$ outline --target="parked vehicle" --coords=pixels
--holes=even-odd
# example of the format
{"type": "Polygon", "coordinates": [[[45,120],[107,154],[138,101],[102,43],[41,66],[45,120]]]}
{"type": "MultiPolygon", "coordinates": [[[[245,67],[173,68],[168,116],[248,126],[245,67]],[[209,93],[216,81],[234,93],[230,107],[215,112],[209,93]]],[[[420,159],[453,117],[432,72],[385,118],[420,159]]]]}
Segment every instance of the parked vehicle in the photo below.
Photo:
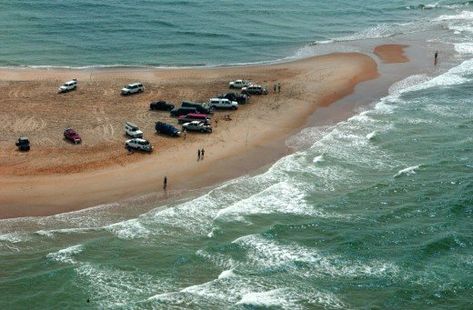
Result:
{"type": "Polygon", "coordinates": [[[208,124],[209,122],[210,124],[210,119],[208,115],[206,114],[194,113],[190,113],[186,115],[182,115],[178,117],[178,123],[181,124],[193,121],[200,121],[208,124]]]}
{"type": "Polygon", "coordinates": [[[150,143],[150,142],[144,139],[140,138],[135,138],[133,139],[127,140],[125,143],[125,148],[127,148],[129,150],[136,150],[148,152],[152,152],[153,151],[153,147],[150,143]]]}
{"type": "Polygon", "coordinates": [[[181,132],[175,127],[169,124],[162,122],[156,122],[155,127],[156,131],[159,133],[164,134],[170,136],[176,137],[180,136],[181,132]]]}
{"type": "Polygon", "coordinates": [[[20,151],[29,151],[30,149],[30,143],[28,138],[26,137],[20,137],[16,143],[15,143],[19,150],[20,151]]]}
{"type": "Polygon", "coordinates": [[[133,138],[143,138],[143,133],[136,124],[135,124],[131,122],[126,122],[125,125],[125,134],[133,138]]]}
{"type": "Polygon", "coordinates": [[[268,93],[267,89],[259,85],[250,85],[252,86],[245,87],[241,89],[241,93],[243,94],[252,95],[267,95],[268,93]]]}
{"type": "Polygon", "coordinates": [[[213,113],[213,109],[208,106],[208,104],[204,103],[197,103],[185,101],[183,101],[181,105],[181,107],[191,107],[195,108],[198,112],[198,113],[207,114],[211,114],[213,113]]]}
{"type": "Polygon", "coordinates": [[[136,93],[143,92],[144,91],[144,87],[142,84],[142,83],[137,82],[135,83],[129,84],[125,86],[125,87],[121,89],[121,94],[124,95],[128,95],[136,93]]]}
{"type": "Polygon", "coordinates": [[[239,79],[240,80],[236,80],[229,82],[229,88],[232,89],[240,89],[247,86],[251,85],[251,82],[247,80],[243,80],[239,79]]]}
{"type": "Polygon", "coordinates": [[[157,110],[166,111],[170,111],[175,108],[175,105],[168,103],[165,101],[156,101],[150,103],[150,110],[157,110]]]}
{"type": "Polygon", "coordinates": [[[183,115],[186,115],[190,113],[199,113],[197,109],[193,107],[181,107],[177,108],[174,108],[174,109],[170,111],[170,115],[176,117],[183,115]]]}
{"type": "Polygon", "coordinates": [[[197,121],[191,121],[193,122],[189,122],[182,125],[184,131],[184,129],[187,131],[195,131],[203,133],[211,133],[212,131],[212,127],[208,124],[203,123],[205,122],[197,121]]]}
{"type": "Polygon", "coordinates": [[[64,131],[64,136],[66,139],[71,141],[72,143],[77,144],[82,142],[80,135],[73,129],[71,128],[66,128],[64,131]]]}
{"type": "Polygon", "coordinates": [[[244,104],[248,102],[249,98],[249,96],[245,94],[239,94],[232,92],[227,93],[218,95],[217,98],[222,98],[227,99],[231,101],[235,101],[239,103],[237,104],[244,104]]]}
{"type": "Polygon", "coordinates": [[[58,88],[58,92],[61,93],[70,92],[68,91],[75,90],[77,87],[77,79],[73,79],[71,80],[66,82],[58,88]]]}
{"type": "Polygon", "coordinates": [[[235,101],[231,101],[227,99],[221,98],[211,98],[209,101],[209,106],[213,108],[222,109],[231,109],[235,110],[238,109],[238,103],[235,101]]]}

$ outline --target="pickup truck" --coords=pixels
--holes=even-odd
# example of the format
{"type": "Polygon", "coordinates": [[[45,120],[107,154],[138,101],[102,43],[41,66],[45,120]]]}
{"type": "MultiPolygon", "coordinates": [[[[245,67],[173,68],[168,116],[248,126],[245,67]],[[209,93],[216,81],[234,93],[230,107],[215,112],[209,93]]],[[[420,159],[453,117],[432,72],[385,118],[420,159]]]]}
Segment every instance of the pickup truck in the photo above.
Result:
{"type": "Polygon", "coordinates": [[[235,101],[231,101],[227,99],[223,98],[211,98],[209,101],[209,106],[216,109],[231,109],[235,110],[238,109],[238,103],[235,101]]]}
{"type": "Polygon", "coordinates": [[[251,82],[246,80],[238,79],[240,80],[236,80],[229,82],[229,88],[232,89],[240,89],[247,86],[251,85],[251,82]]]}

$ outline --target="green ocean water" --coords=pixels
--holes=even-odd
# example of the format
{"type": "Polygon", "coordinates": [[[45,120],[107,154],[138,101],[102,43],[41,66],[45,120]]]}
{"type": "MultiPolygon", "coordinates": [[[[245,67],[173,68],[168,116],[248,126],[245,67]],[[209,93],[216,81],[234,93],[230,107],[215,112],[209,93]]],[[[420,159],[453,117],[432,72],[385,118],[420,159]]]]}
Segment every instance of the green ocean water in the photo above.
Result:
{"type": "MultiPolygon", "coordinates": [[[[323,127],[309,127],[287,140],[298,151],[281,159],[257,175],[242,177],[177,201],[156,204],[154,194],[121,203],[116,203],[78,212],[47,217],[0,220],[0,309],[78,309],[85,308],[130,309],[447,309],[471,309],[473,292],[473,146],[472,142],[473,116],[471,93],[473,78],[473,46],[471,42],[473,14],[467,3],[433,3],[428,13],[419,13],[418,3],[388,4],[399,9],[394,12],[375,11],[376,4],[357,8],[362,16],[374,11],[388,26],[382,29],[376,22],[354,33],[347,32],[322,38],[346,37],[342,41],[359,42],[389,30],[387,37],[402,40],[406,35],[420,33],[416,38],[450,43],[456,52],[451,64],[444,64],[445,70],[434,75],[421,74],[407,78],[391,87],[388,95],[376,101],[346,121],[323,127]],[[435,39],[422,34],[426,30],[438,29],[435,39]],[[419,14],[431,14],[427,19],[418,19],[419,14]]],[[[327,42],[322,44],[300,46],[299,53],[318,53],[320,45],[331,46],[338,42],[327,42]]],[[[64,60],[67,65],[86,65],[88,62],[70,63],[64,60]]],[[[184,1],[176,7],[197,5],[184,1]]],[[[236,58],[220,59],[224,62],[240,61],[236,58]]],[[[190,63],[176,56],[176,63],[190,63]]],[[[338,10],[342,5],[336,2],[331,4],[338,10]]],[[[251,55],[245,62],[259,60],[251,55]]]]}
{"type": "Polygon", "coordinates": [[[0,66],[63,66],[67,67],[110,66],[176,66],[189,65],[193,66],[270,61],[298,55],[301,48],[319,42],[325,42],[335,39],[351,39],[359,37],[387,37],[399,32],[398,25],[434,16],[443,11],[468,8],[469,1],[441,1],[437,4],[428,4],[421,1],[337,0],[333,2],[305,0],[294,2],[290,1],[244,0],[237,1],[221,0],[146,0],[130,1],[108,0],[81,0],[75,1],[53,0],[2,0],[0,4],[0,66]]]}

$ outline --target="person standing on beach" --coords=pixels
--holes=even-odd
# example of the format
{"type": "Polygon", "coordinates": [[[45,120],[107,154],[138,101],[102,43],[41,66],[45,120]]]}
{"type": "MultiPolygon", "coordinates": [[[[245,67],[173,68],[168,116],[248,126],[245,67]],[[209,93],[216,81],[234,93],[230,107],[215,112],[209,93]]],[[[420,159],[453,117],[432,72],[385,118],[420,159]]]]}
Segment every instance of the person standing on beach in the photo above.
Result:
{"type": "Polygon", "coordinates": [[[278,92],[277,91],[277,85],[275,82],[274,87],[274,93],[278,92]]]}
{"type": "Polygon", "coordinates": [[[436,51],[434,55],[434,66],[436,66],[438,61],[438,51],[436,51]]]}
{"type": "Polygon", "coordinates": [[[278,83],[278,93],[282,92],[281,91],[281,87],[279,81],[278,83]]]}
{"type": "Polygon", "coordinates": [[[203,161],[205,152],[204,148],[202,148],[201,153],[201,158],[203,161]]]}
{"type": "Polygon", "coordinates": [[[198,160],[197,158],[198,162],[201,158],[201,152],[199,148],[197,154],[198,156],[198,160]]]}
{"type": "Polygon", "coordinates": [[[185,141],[186,139],[187,132],[186,129],[183,129],[183,137],[185,141]]]}
{"type": "Polygon", "coordinates": [[[167,188],[167,178],[165,175],[163,182],[163,189],[166,190],[167,188]]]}

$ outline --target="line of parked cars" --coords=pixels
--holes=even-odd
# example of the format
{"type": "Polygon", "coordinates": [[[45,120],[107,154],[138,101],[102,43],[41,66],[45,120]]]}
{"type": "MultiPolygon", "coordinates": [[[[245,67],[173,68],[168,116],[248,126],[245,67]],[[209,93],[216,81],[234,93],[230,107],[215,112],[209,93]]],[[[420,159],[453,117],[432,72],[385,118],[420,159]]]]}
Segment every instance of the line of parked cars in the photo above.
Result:
{"type": "MultiPolygon", "coordinates": [[[[155,123],[155,129],[158,134],[167,135],[173,137],[180,137],[181,131],[207,133],[212,133],[212,128],[210,122],[211,114],[217,109],[226,109],[237,110],[240,104],[245,104],[249,102],[250,95],[264,95],[268,93],[265,88],[246,80],[236,80],[229,83],[230,89],[240,89],[242,93],[231,92],[225,93],[209,99],[207,103],[199,103],[187,101],[183,101],[180,107],[162,100],[151,102],[149,106],[150,110],[155,111],[164,111],[169,112],[172,117],[177,117],[177,121],[182,127],[182,131],[174,126],[170,124],[160,121],[155,123]]],[[[142,131],[134,124],[128,122],[125,127],[126,134],[134,139],[125,142],[127,149],[133,148],[137,150],[152,151],[152,147],[148,141],[143,139],[142,131]]]]}
{"type": "MultiPolygon", "coordinates": [[[[238,109],[239,105],[248,103],[250,95],[264,95],[268,94],[267,89],[248,80],[239,79],[229,82],[229,89],[240,89],[242,93],[229,92],[209,99],[208,103],[199,103],[187,101],[183,101],[179,107],[165,101],[155,101],[150,103],[149,110],[162,111],[169,111],[171,116],[177,117],[178,124],[182,124],[182,130],[192,132],[211,133],[210,116],[215,109],[229,109],[234,110],[238,109]]],[[[125,143],[125,147],[129,150],[139,150],[149,152],[153,151],[153,147],[149,141],[143,138],[143,133],[136,124],[130,122],[126,122],[124,127],[126,136],[131,137],[125,143]]],[[[172,125],[159,121],[155,123],[155,129],[157,133],[174,137],[180,137],[181,131],[172,125]]],[[[136,82],[124,86],[121,90],[121,95],[124,96],[143,92],[145,89],[142,83],[136,82]]],[[[77,145],[83,141],[80,136],[73,128],[66,128],[64,131],[64,138],[77,145]]],[[[64,83],[58,89],[58,93],[65,93],[77,89],[78,79],[73,79],[64,83]]],[[[28,137],[20,137],[16,143],[20,151],[30,151],[30,143],[28,137]]]]}
{"type": "MultiPolygon", "coordinates": [[[[125,95],[124,96],[143,92],[145,89],[142,83],[140,82],[136,82],[124,86],[121,90],[121,95],[125,95]]],[[[78,89],[77,88],[78,80],[74,78],[72,80],[64,82],[58,89],[58,93],[66,93],[70,91],[78,89]]]]}

